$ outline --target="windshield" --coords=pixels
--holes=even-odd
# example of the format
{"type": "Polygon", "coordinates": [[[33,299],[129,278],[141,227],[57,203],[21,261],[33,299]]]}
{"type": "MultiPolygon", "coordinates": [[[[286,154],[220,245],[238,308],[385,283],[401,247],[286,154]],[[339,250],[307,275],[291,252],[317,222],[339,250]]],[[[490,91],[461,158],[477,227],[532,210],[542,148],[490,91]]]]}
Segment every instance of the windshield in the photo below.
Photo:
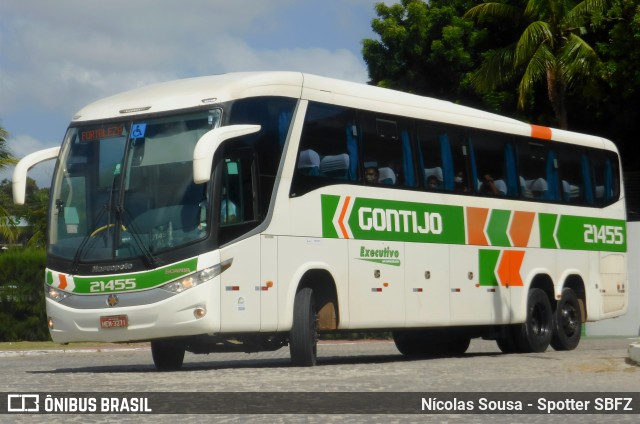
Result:
{"type": "Polygon", "coordinates": [[[52,201],[49,236],[49,254],[76,262],[131,258],[140,256],[152,259],[156,253],[200,240],[206,236],[207,184],[194,184],[192,169],[193,150],[200,137],[220,124],[221,111],[216,109],[195,113],[85,126],[73,127],[68,130],[52,188],[52,201]]]}

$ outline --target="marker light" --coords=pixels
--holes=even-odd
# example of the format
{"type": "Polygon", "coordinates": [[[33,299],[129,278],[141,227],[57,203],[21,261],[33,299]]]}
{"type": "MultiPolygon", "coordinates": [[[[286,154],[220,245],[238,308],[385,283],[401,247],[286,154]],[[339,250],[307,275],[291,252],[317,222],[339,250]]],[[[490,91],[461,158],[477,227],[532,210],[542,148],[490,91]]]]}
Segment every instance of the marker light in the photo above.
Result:
{"type": "Polygon", "coordinates": [[[226,262],[200,271],[175,281],[166,284],[160,287],[163,289],[173,293],[181,293],[191,288],[195,287],[208,281],[219,275],[231,265],[231,261],[226,261],[226,262]]]}
{"type": "Polygon", "coordinates": [[[48,324],[48,328],[51,330],[53,329],[54,325],[53,319],[50,317],[48,317],[47,324],[48,324]]]}
{"type": "Polygon", "coordinates": [[[194,314],[195,318],[199,319],[204,317],[206,314],[206,309],[203,307],[197,307],[196,309],[195,307],[194,314]]]}
{"type": "Polygon", "coordinates": [[[48,298],[57,302],[59,302],[65,299],[70,296],[72,295],[64,291],[58,289],[52,286],[45,284],[45,296],[48,298]]]}

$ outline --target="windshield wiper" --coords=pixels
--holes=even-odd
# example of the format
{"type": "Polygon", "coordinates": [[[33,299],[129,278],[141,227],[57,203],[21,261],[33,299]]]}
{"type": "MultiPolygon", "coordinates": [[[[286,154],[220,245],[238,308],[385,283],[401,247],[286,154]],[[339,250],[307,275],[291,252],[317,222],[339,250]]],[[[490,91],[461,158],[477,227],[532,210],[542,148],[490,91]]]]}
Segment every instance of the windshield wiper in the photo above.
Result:
{"type": "MultiPolygon", "coordinates": [[[[91,229],[83,238],[77,249],[72,262],[71,269],[71,274],[75,274],[78,272],[80,259],[86,245],[91,238],[102,227],[98,227],[101,219],[110,205],[104,204],[95,220],[96,226],[91,229]]],[[[107,220],[107,229],[109,224],[107,220]]]]}
{"type": "Polygon", "coordinates": [[[140,238],[138,229],[134,224],[132,215],[125,209],[123,205],[119,204],[115,208],[117,220],[128,226],[131,230],[129,232],[143,256],[144,261],[148,268],[154,268],[159,266],[163,263],[160,259],[153,255],[151,251],[147,247],[140,238]]]}

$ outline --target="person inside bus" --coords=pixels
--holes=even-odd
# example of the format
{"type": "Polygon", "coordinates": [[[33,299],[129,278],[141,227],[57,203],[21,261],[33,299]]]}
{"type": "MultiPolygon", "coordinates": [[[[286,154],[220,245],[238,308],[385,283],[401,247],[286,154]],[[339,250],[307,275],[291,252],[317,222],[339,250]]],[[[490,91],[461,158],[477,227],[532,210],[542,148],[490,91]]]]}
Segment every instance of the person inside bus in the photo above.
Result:
{"type": "Polygon", "coordinates": [[[506,195],[507,191],[507,188],[504,180],[498,179],[500,180],[496,180],[489,174],[485,174],[484,179],[480,188],[480,193],[494,195],[506,195]]]}
{"type": "Polygon", "coordinates": [[[237,208],[234,202],[228,198],[226,187],[223,187],[223,195],[222,199],[220,203],[220,224],[225,225],[230,224],[236,222],[237,218],[237,208]]]}
{"type": "Polygon", "coordinates": [[[365,173],[365,182],[368,184],[376,184],[378,181],[379,175],[378,171],[376,167],[371,166],[371,167],[366,168],[365,173]]]}
{"type": "Polygon", "coordinates": [[[457,192],[467,192],[467,186],[464,179],[464,175],[462,171],[459,171],[456,175],[454,179],[454,190],[457,192]]]}
{"type": "Polygon", "coordinates": [[[435,190],[439,189],[439,182],[436,176],[434,175],[430,175],[427,179],[427,189],[431,190],[435,190]]]}
{"type": "Polygon", "coordinates": [[[236,212],[237,210],[236,205],[229,199],[226,198],[221,201],[221,205],[220,216],[221,224],[229,224],[235,222],[237,218],[236,212]]]}

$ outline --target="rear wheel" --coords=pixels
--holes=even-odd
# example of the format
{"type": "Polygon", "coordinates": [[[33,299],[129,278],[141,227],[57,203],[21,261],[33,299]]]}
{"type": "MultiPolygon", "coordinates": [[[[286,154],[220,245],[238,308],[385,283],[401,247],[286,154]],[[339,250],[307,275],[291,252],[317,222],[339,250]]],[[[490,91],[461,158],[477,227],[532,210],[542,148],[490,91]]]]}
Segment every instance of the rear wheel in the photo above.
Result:
{"type": "Polygon", "coordinates": [[[544,352],[548,347],[550,343],[553,331],[553,313],[549,299],[544,291],[540,289],[534,288],[528,292],[527,312],[526,321],[515,329],[515,341],[519,351],[523,353],[536,352],[544,352]]]}
{"type": "Polygon", "coordinates": [[[581,311],[578,298],[574,291],[569,288],[565,288],[562,292],[561,297],[557,304],[554,320],[553,335],[551,341],[551,345],[556,351],[571,350],[576,348],[580,342],[582,327],[581,311]]]}
{"type": "Polygon", "coordinates": [[[312,366],[316,365],[317,357],[317,343],[318,339],[317,328],[317,311],[312,289],[310,288],[303,288],[296,294],[294,302],[294,309],[293,324],[290,333],[289,344],[292,363],[296,366],[312,366]]]}
{"type": "Polygon", "coordinates": [[[463,337],[458,339],[449,341],[445,343],[444,350],[445,348],[446,355],[451,356],[456,356],[463,355],[467,350],[469,348],[471,339],[468,337],[463,337]]]}
{"type": "Polygon", "coordinates": [[[470,345],[470,337],[445,331],[435,331],[423,330],[421,331],[393,331],[393,337],[397,348],[404,356],[423,357],[433,357],[456,356],[464,354],[470,345]]]}
{"type": "Polygon", "coordinates": [[[151,350],[154,363],[157,369],[161,371],[172,371],[180,369],[183,363],[185,353],[185,349],[184,345],[175,342],[167,341],[151,341],[151,350]]]}
{"type": "Polygon", "coordinates": [[[515,353],[519,353],[518,347],[515,340],[514,333],[514,326],[506,326],[503,333],[502,337],[496,339],[497,345],[501,352],[506,354],[515,353]]]}

